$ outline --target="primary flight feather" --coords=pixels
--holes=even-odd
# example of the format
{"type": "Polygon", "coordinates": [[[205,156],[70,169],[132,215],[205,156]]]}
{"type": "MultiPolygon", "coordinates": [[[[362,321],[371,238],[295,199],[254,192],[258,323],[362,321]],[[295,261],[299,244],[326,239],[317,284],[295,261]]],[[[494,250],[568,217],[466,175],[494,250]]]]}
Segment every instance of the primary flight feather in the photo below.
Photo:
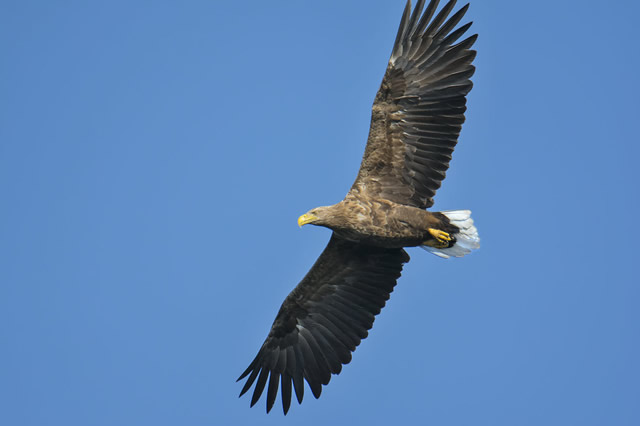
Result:
{"type": "Polygon", "coordinates": [[[419,0],[412,13],[410,0],[405,8],[386,72],[373,104],[370,132],[358,176],[344,200],[335,205],[315,208],[298,218],[299,225],[311,224],[329,228],[334,232],[327,246],[309,272],[283,302],[267,338],[254,359],[238,380],[249,376],[241,391],[241,396],[255,384],[251,400],[252,407],[267,388],[267,413],[273,407],[279,388],[284,412],[288,413],[293,392],[300,404],[303,400],[305,380],[315,398],[320,396],[323,386],[351,360],[351,354],[372,327],[375,317],[385,305],[409,257],[403,248],[419,246],[441,257],[460,257],[479,247],[479,237],[468,210],[429,212],[435,193],[444,178],[465,117],[466,97],[472,86],[475,35],[460,40],[472,23],[457,26],[468,8],[468,4],[452,14],[456,1],[451,0],[436,13],[439,1],[432,0],[424,11],[425,0],[419,0]]]}

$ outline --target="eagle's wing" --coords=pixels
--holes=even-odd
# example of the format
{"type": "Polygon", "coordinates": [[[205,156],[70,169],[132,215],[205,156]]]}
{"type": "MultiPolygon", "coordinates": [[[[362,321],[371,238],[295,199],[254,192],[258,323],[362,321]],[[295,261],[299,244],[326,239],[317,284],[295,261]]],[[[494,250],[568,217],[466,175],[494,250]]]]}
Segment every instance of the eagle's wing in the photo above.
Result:
{"type": "Polygon", "coordinates": [[[432,207],[435,193],[444,178],[465,117],[466,94],[473,88],[470,79],[476,68],[471,64],[476,54],[471,48],[478,35],[474,35],[456,44],[472,23],[466,24],[454,30],[468,8],[468,4],[447,19],[457,1],[450,0],[432,20],[439,1],[432,0],[421,16],[425,0],[420,0],[412,14],[410,0],[405,8],[388,67],[373,105],[370,133],[359,173],[351,190],[403,204],[423,208],[432,207]]]}
{"type": "Polygon", "coordinates": [[[292,383],[299,403],[303,402],[304,378],[308,383],[314,396],[319,398],[323,385],[328,384],[332,373],[337,374],[341,371],[342,365],[350,362],[352,353],[373,325],[374,318],[385,304],[401,273],[403,264],[409,260],[408,254],[401,248],[393,249],[367,246],[344,240],[334,235],[325,249],[311,269],[299,284],[285,299],[276,317],[269,334],[255,358],[238,380],[250,375],[239,395],[246,393],[257,379],[251,402],[251,407],[258,401],[268,381],[267,398],[267,413],[272,408],[280,385],[282,390],[281,398],[285,415],[289,409],[292,395],[292,383]]]}

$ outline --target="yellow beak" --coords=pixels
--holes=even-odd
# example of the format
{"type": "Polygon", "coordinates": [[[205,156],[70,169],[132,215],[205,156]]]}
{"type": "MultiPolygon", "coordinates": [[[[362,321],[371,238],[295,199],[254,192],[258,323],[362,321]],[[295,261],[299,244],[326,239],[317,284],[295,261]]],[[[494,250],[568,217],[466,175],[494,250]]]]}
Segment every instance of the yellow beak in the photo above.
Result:
{"type": "Polygon", "coordinates": [[[300,227],[313,221],[319,219],[315,216],[310,214],[302,214],[298,219],[298,224],[300,227]]]}

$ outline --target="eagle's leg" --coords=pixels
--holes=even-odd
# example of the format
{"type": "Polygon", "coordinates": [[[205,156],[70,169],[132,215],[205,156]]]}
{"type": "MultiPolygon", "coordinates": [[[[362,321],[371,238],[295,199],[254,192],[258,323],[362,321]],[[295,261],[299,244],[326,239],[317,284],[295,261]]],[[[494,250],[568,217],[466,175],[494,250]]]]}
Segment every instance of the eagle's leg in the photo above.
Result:
{"type": "Polygon", "coordinates": [[[451,240],[452,242],[452,237],[448,233],[438,229],[432,228],[428,228],[428,232],[436,239],[434,240],[428,240],[423,244],[436,248],[445,248],[449,247],[451,240]]]}

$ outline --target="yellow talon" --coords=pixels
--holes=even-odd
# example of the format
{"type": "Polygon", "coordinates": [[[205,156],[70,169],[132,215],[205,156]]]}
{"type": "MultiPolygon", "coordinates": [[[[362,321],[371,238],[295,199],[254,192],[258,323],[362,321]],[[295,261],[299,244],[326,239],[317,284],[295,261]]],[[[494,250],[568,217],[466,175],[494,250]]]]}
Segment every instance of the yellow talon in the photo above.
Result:
{"type": "Polygon", "coordinates": [[[452,239],[450,235],[444,231],[433,228],[428,228],[428,232],[436,239],[436,241],[430,242],[426,242],[426,244],[434,247],[439,248],[448,247],[449,243],[452,239]]]}

